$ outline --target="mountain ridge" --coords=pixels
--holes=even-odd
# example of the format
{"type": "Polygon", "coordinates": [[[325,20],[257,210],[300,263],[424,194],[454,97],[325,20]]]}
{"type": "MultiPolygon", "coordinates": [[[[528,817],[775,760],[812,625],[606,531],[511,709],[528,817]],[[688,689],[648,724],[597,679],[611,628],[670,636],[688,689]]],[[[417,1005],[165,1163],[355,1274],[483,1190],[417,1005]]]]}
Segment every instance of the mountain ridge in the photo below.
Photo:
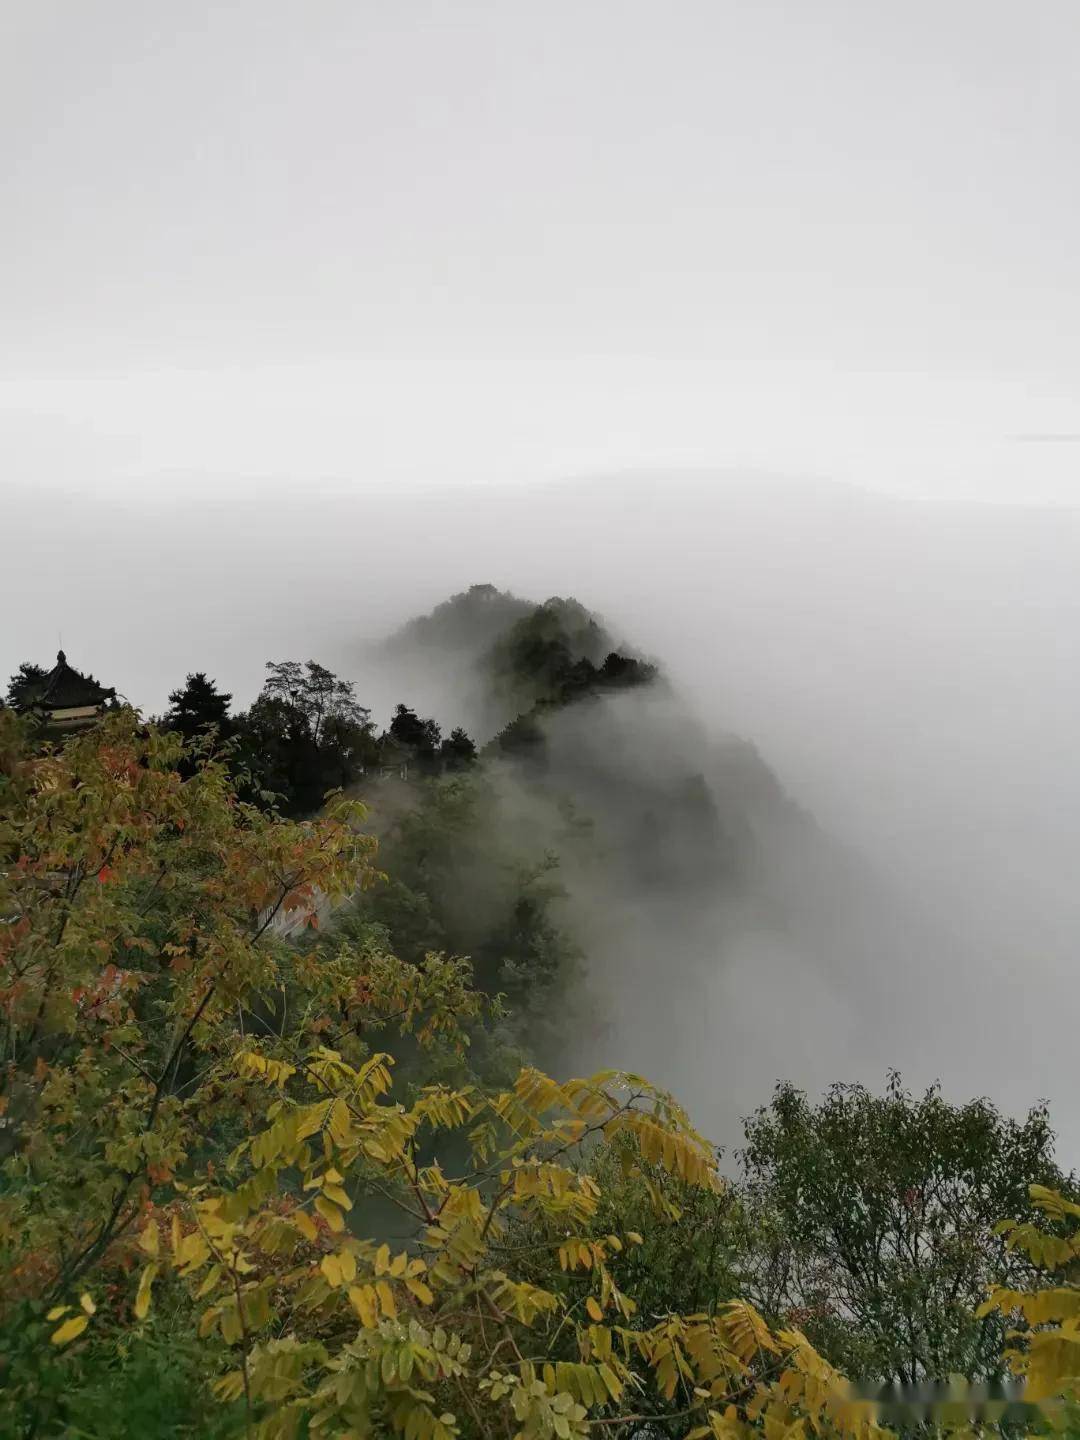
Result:
{"type": "MultiPolygon", "coordinates": [[[[681,1058],[690,1034],[698,1045],[718,1041],[783,953],[796,975],[788,989],[802,989],[850,1028],[853,1055],[880,1071],[881,1049],[868,1041],[879,1015],[897,1015],[903,984],[921,955],[947,954],[954,941],[794,800],[756,745],[734,734],[703,725],[657,663],[634,661],[633,683],[604,688],[603,667],[616,642],[602,621],[578,601],[556,596],[537,604],[487,584],[462,591],[394,631],[381,648],[388,662],[421,660],[433,714],[466,706],[483,740],[480,759],[494,856],[532,845],[534,857],[555,856],[559,893],[554,912],[583,958],[568,1007],[581,1021],[562,1021],[543,1058],[569,1065],[601,1057],[614,1065],[644,1054],[648,1069],[710,1110],[681,1058]],[[587,666],[579,690],[561,683],[578,666],[587,666]],[[734,1003],[726,994],[737,978],[740,994],[734,1003]]],[[[778,1068],[763,1078],[747,1067],[757,1091],[780,1077],[780,1055],[766,1045],[757,1059],[778,1068]]],[[[724,1110],[717,1133],[729,1133],[734,1116],[724,1110]]]]}

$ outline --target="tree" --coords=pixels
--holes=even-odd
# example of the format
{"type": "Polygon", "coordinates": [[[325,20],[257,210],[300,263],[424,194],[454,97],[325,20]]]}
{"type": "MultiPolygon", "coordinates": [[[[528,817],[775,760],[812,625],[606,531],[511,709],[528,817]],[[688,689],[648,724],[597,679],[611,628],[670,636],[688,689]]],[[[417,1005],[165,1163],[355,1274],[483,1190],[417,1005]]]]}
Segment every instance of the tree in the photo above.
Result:
{"type": "Polygon", "coordinates": [[[615,650],[605,629],[577,601],[552,598],[515,623],[496,642],[488,656],[488,667],[501,698],[512,710],[524,714],[536,707],[560,707],[596,694],[653,682],[659,673],[653,665],[615,650]]]}
{"type": "Polygon", "coordinates": [[[163,721],[165,728],[177,732],[189,740],[213,727],[221,738],[227,738],[232,729],[229,719],[229,712],[232,696],[218,691],[215,681],[208,679],[204,672],[188,673],[185,685],[169,694],[170,705],[163,721]]]}
{"type": "Polygon", "coordinates": [[[515,758],[534,773],[541,771],[546,763],[547,749],[547,735],[539,717],[541,713],[538,708],[517,716],[506,725],[494,738],[491,743],[493,751],[515,758]]]}
{"type": "MultiPolygon", "coordinates": [[[[223,764],[200,759],[192,780],[183,780],[175,763],[187,753],[181,739],[144,727],[126,710],[53,753],[34,755],[6,714],[0,796],[0,1003],[5,1064],[0,1077],[7,1146],[29,1140],[54,1100],[48,1077],[59,1067],[66,1075],[62,1108],[78,1099],[80,1111],[67,1155],[39,1155],[39,1178],[55,1168],[58,1177],[79,1157],[73,1182],[85,1215],[68,1217],[84,1241],[45,1225],[66,1256],[59,1271],[74,1276],[105,1246],[149,1170],[171,1170],[170,1149],[205,1131],[206,1111],[181,1099],[184,1069],[221,1039],[220,1024],[231,1025],[236,1003],[250,990],[274,981],[277,958],[265,938],[274,914],[308,903],[315,890],[339,896],[367,878],[374,842],[355,829],[362,812],[342,801],[312,826],[296,826],[237,802],[223,764]],[[91,1241],[96,1201],[111,1215],[91,1241]],[[145,1095],[145,1113],[129,1109],[133,1086],[145,1095]]],[[[41,1220],[28,1212],[23,1218],[32,1230],[41,1220]]]]}
{"type": "Polygon", "coordinates": [[[748,1119],[742,1161],[747,1179],[746,1197],[756,1227],[744,1273],[747,1291],[767,1313],[799,1325],[832,1360],[858,1379],[913,1383],[959,1373],[974,1379],[1000,1374],[1004,1327],[998,1315],[975,1316],[989,1284],[1015,1286],[1031,1276],[1027,1260],[990,1232],[1002,1216],[1030,1215],[1029,1185],[1076,1188],[1053,1164],[1053,1136],[1045,1109],[1037,1106],[1021,1123],[1004,1117],[984,1098],[952,1106],[934,1085],[921,1096],[911,1096],[894,1073],[883,1097],[857,1085],[834,1085],[817,1106],[792,1085],[779,1085],[771,1103],[748,1119]]]}
{"type": "Polygon", "coordinates": [[[17,672],[10,678],[6,697],[8,705],[18,710],[24,708],[33,700],[43,687],[49,672],[33,662],[25,661],[20,664],[17,672]]]}
{"type": "Polygon", "coordinates": [[[448,770],[458,770],[467,768],[476,760],[477,754],[476,745],[462,727],[456,727],[451,731],[450,736],[442,740],[439,752],[444,768],[448,770]]]}
{"type": "Polygon", "coordinates": [[[247,713],[237,717],[236,727],[240,737],[238,760],[252,777],[255,794],[275,795],[284,813],[294,816],[314,814],[329,791],[351,785],[377,753],[368,710],[356,701],[352,684],[342,680],[316,662],[267,662],[270,674],[261,693],[247,713]]]}
{"type": "Polygon", "coordinates": [[[362,727],[367,724],[370,712],[357,702],[352,683],[342,680],[318,662],[309,659],[303,666],[297,661],[267,662],[268,677],[264,684],[263,695],[279,700],[290,708],[295,722],[304,726],[316,747],[321,743],[325,721],[332,718],[362,727]]]}
{"type": "Polygon", "coordinates": [[[412,751],[418,763],[422,766],[431,767],[439,750],[442,729],[433,718],[421,719],[417,713],[400,702],[396,707],[389,729],[389,734],[396,743],[412,751]]]}

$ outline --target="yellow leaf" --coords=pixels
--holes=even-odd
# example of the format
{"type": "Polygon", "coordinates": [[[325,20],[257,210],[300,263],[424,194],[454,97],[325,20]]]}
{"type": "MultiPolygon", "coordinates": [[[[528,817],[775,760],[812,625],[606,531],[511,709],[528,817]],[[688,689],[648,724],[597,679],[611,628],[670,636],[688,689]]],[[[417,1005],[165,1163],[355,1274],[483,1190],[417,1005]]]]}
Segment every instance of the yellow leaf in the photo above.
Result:
{"type": "Polygon", "coordinates": [[[199,1231],[195,1230],[182,1238],[174,1248],[177,1263],[185,1275],[189,1275],[201,1267],[210,1256],[209,1246],[199,1231]]]}
{"type": "Polygon", "coordinates": [[[776,1354],[779,1348],[764,1321],[754,1307],[743,1301],[730,1301],[723,1306],[719,1325],[725,1342],[741,1361],[748,1362],[760,1351],[776,1354]]]}
{"type": "Polygon", "coordinates": [[[46,1319],[52,1321],[59,1319],[70,1308],[66,1305],[59,1305],[52,1308],[47,1314],[46,1319]]]}
{"type": "Polygon", "coordinates": [[[201,1299],[212,1291],[220,1279],[222,1272],[222,1267],[219,1263],[210,1268],[196,1293],[196,1298],[201,1299]]]}
{"type": "Polygon", "coordinates": [[[376,1296],[371,1286],[351,1286],[348,1292],[350,1301],[360,1318],[362,1325],[368,1329],[374,1329],[378,1322],[378,1314],[376,1296]]]}
{"type": "Polygon", "coordinates": [[[236,1303],[232,1301],[221,1308],[219,1324],[222,1336],[229,1344],[238,1343],[241,1339],[243,1331],[236,1303]]]}
{"type": "Polygon", "coordinates": [[[589,1296],[586,1301],[586,1309],[591,1319],[598,1323],[603,1320],[603,1312],[599,1304],[593,1296],[589,1296]]]}
{"type": "Polygon", "coordinates": [[[434,1301],[433,1293],[426,1283],[413,1277],[407,1277],[405,1281],[406,1287],[419,1302],[424,1305],[431,1305],[434,1301]]]}
{"type": "Polygon", "coordinates": [[[1031,1200],[1037,1207],[1055,1218],[1061,1218],[1067,1215],[1080,1217],[1080,1206],[1065,1199],[1059,1192],[1037,1184],[1032,1184],[1028,1187],[1031,1200]]]}
{"type": "Polygon", "coordinates": [[[381,1280],[376,1282],[375,1288],[384,1314],[391,1319],[396,1318],[397,1312],[393,1293],[389,1285],[381,1280]]]}
{"type": "Polygon", "coordinates": [[[342,1099],[338,1098],[334,1101],[330,1111],[329,1120],[329,1130],[332,1137],[339,1146],[346,1146],[352,1138],[352,1132],[351,1119],[348,1106],[342,1099]]]}
{"type": "Polygon", "coordinates": [[[292,1214],[291,1218],[295,1226],[307,1240],[314,1241],[317,1237],[317,1228],[306,1211],[298,1210],[292,1214]]]}
{"type": "Polygon", "coordinates": [[[141,1276],[133,1309],[135,1317],[140,1320],[145,1319],[150,1309],[151,1293],[151,1288],[159,1267],[154,1263],[150,1263],[144,1269],[141,1276]]]}
{"type": "Polygon", "coordinates": [[[217,1397],[225,1403],[238,1400],[244,1392],[244,1377],[242,1371],[233,1371],[215,1381],[212,1388],[217,1397]]]}
{"type": "Polygon", "coordinates": [[[147,1254],[151,1256],[157,1256],[159,1249],[159,1236],[157,1226],[150,1221],[141,1233],[138,1243],[140,1248],[147,1254]]]}
{"type": "Polygon", "coordinates": [[[89,1324],[89,1319],[85,1314],[74,1316],[62,1324],[50,1337],[53,1344],[58,1346],[66,1344],[83,1333],[89,1324]]]}
{"type": "Polygon", "coordinates": [[[96,1312],[96,1306],[92,1298],[89,1293],[84,1292],[80,1297],[80,1304],[86,1315],[91,1316],[96,1312]]]}
{"type": "Polygon", "coordinates": [[[315,1209],[327,1222],[331,1230],[337,1233],[343,1232],[345,1228],[343,1216],[340,1209],[321,1195],[315,1199],[315,1209]]]}
{"type": "Polygon", "coordinates": [[[600,1376],[613,1400],[617,1402],[621,1397],[624,1386],[608,1363],[604,1362],[598,1366],[600,1376]]]}

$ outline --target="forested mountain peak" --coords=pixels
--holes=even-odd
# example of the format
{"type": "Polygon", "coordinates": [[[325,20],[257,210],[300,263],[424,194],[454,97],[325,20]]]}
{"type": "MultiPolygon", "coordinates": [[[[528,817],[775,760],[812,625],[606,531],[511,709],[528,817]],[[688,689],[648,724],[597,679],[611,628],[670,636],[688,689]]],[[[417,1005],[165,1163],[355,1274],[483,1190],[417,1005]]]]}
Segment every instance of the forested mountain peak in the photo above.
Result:
{"type": "Polygon", "coordinates": [[[449,597],[425,614],[411,618],[364,658],[382,700],[384,690],[411,694],[422,708],[439,713],[446,723],[461,724],[484,743],[519,719],[531,716],[536,706],[555,706],[655,679],[657,672],[637,652],[615,638],[603,620],[574,597],[556,595],[538,603],[483,582],[449,597]]]}
{"type": "MultiPolygon", "coordinates": [[[[616,1062],[644,1055],[647,1067],[693,1097],[724,1132],[737,1120],[739,1099],[698,1092],[698,1067],[682,1055],[687,1026],[701,1021],[705,1044],[712,1005],[740,1012],[768,1002],[778,965],[805,1013],[825,1012],[867,1071],[879,1065],[870,1017],[900,1014],[909,1002],[893,980],[905,974],[914,956],[952,953],[957,940],[859,854],[840,845],[790,793],[754,740],[726,731],[721,714],[706,723],[657,663],[645,659],[610,625],[574,596],[555,595],[537,604],[481,585],[453,598],[402,630],[387,650],[392,654],[405,634],[426,638],[422,664],[400,666],[402,693],[423,693],[426,712],[463,723],[481,746],[475,780],[489,788],[468,843],[475,853],[520,860],[523,873],[553,856],[560,885],[544,904],[582,957],[584,982],[597,1004],[581,1004],[585,1024],[564,1024],[546,1054],[574,1064],[599,1051],[616,1062]],[[868,979],[866,956],[877,960],[868,979]]],[[[477,862],[448,882],[446,892],[476,920],[492,866],[477,862]]],[[[747,1096],[771,1081],[774,1061],[762,1052],[762,1073],[746,1083],[747,1096]]],[[[445,841],[448,853],[464,853],[459,835],[445,841]]],[[[786,1036],[785,1010],[770,1023],[786,1036]]],[[[431,841],[421,850],[430,871],[431,841]]]]}
{"type": "Polygon", "coordinates": [[[388,638],[386,645],[391,652],[415,648],[429,650],[480,653],[516,621],[529,614],[533,603],[487,583],[477,583],[439,603],[429,613],[411,618],[388,638]]]}

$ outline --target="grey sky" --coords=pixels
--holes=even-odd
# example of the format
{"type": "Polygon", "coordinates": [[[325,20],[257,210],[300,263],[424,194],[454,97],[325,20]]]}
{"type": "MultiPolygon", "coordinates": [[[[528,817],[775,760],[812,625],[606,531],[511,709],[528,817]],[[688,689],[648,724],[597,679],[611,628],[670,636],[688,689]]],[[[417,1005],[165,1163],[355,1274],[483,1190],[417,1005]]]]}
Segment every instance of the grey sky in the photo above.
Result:
{"type": "Polygon", "coordinates": [[[359,486],[397,481],[519,480],[642,465],[762,465],[921,492],[1075,499],[1076,447],[1016,445],[1013,436],[1080,431],[1077,12],[1072,0],[870,3],[865,0],[646,3],[290,3],[244,0],[218,7],[124,0],[8,2],[0,36],[1,209],[0,446],[4,473],[26,482],[169,488],[174,472],[341,478],[359,486]]]}

